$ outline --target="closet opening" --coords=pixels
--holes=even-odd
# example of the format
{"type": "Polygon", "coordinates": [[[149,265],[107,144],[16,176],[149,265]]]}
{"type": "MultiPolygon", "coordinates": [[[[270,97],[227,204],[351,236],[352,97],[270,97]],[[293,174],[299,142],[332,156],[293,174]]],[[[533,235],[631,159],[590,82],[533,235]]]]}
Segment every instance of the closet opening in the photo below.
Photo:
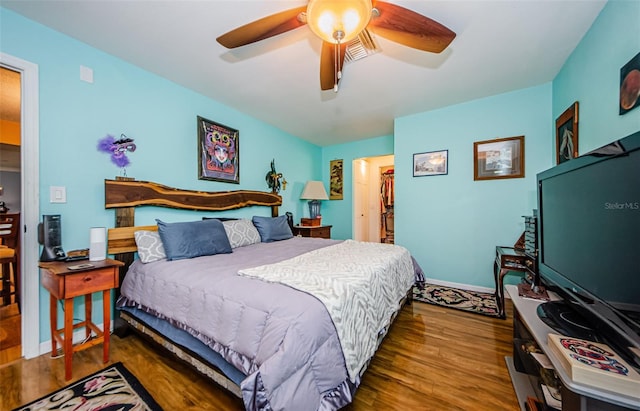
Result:
{"type": "Polygon", "coordinates": [[[394,168],[391,166],[387,166],[382,169],[380,180],[380,195],[381,203],[380,205],[381,221],[380,242],[385,243],[394,244],[394,194],[395,190],[394,183],[394,168]]]}

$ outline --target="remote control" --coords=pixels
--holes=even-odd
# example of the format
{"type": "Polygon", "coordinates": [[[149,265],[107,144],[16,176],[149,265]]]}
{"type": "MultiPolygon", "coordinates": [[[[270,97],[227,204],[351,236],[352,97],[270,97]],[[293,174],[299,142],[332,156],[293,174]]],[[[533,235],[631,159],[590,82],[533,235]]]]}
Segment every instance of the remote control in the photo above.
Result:
{"type": "Polygon", "coordinates": [[[83,263],[85,264],[81,264],[68,266],[68,269],[73,270],[78,270],[85,269],[93,267],[93,264],[87,263],[83,263]]]}

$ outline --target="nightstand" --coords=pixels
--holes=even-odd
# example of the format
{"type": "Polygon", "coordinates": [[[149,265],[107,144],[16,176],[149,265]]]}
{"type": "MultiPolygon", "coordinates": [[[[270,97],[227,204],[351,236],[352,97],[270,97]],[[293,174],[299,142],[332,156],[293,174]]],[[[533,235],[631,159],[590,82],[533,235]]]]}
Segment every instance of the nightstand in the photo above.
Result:
{"type": "Polygon", "coordinates": [[[65,358],[65,381],[72,378],[72,357],[73,353],[103,342],[103,360],[106,364],[109,360],[109,346],[111,307],[111,297],[110,290],[119,285],[119,268],[124,263],[110,259],[106,259],[101,261],[47,262],[40,262],[39,266],[42,270],[42,285],[50,294],[50,324],[51,330],[52,356],[56,355],[58,344],[62,345],[65,358]],[[91,294],[95,292],[102,292],[103,304],[103,328],[101,331],[92,321],[92,301],[91,294]],[[85,320],[73,325],[73,311],[74,297],[84,296],[85,308],[85,320]],[[57,329],[57,300],[64,300],[64,325],[63,329],[57,329]],[[87,340],[81,344],[73,346],[73,330],[85,327],[85,336],[87,340]],[[81,264],[91,264],[91,268],[71,269],[81,264]],[[97,335],[90,339],[92,331],[97,335]]]}
{"type": "Polygon", "coordinates": [[[331,225],[321,226],[305,226],[295,225],[293,228],[293,234],[296,236],[309,237],[330,239],[331,235],[331,225]]]}
{"type": "Polygon", "coordinates": [[[504,280],[505,275],[510,271],[528,272],[533,263],[532,258],[523,251],[519,251],[512,247],[508,247],[496,246],[496,257],[494,263],[494,277],[496,285],[496,298],[497,306],[500,318],[506,318],[505,309],[504,280]]]}

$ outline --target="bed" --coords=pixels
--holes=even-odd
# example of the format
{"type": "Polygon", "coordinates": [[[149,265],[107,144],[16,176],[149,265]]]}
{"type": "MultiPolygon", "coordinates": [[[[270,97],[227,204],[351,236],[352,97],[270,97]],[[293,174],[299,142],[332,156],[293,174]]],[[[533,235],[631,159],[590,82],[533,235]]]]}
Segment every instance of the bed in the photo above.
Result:
{"type": "Polygon", "coordinates": [[[286,231],[276,210],[282,201],[277,194],[250,191],[210,193],[174,189],[156,184],[126,179],[105,181],[105,206],[116,209],[116,228],[109,230],[109,253],[128,262],[117,299],[118,316],[135,330],[148,336],[234,394],[241,397],[247,410],[336,410],[351,402],[366,368],[402,305],[410,300],[413,284],[422,279],[421,271],[406,249],[395,245],[297,237],[277,238],[281,231],[286,231]],[[159,222],[154,226],[135,227],[132,206],[149,205],[215,211],[258,205],[272,207],[272,216],[180,223],[159,222]],[[189,229],[224,230],[231,250],[224,245],[218,253],[201,255],[191,250],[200,238],[189,229]],[[166,249],[166,256],[157,256],[158,237],[166,249]],[[150,247],[140,238],[152,238],[150,247]],[[132,260],[133,251],[139,252],[139,258],[132,260]]]}

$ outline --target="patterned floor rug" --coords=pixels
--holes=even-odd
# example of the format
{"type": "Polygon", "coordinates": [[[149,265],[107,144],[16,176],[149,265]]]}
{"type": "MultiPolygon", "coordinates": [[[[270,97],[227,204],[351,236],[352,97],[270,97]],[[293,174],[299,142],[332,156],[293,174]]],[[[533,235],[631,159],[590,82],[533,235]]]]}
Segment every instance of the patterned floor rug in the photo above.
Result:
{"type": "Polygon", "coordinates": [[[163,411],[133,374],[126,369],[122,363],[118,362],[104,369],[31,403],[18,408],[13,411],[58,410],[107,411],[125,410],[132,411],[163,411]]]}
{"type": "Polygon", "coordinates": [[[427,303],[471,312],[493,317],[499,317],[495,295],[492,293],[485,293],[459,289],[450,287],[428,284],[426,284],[422,290],[415,286],[413,290],[413,296],[414,300],[427,303]]]}

